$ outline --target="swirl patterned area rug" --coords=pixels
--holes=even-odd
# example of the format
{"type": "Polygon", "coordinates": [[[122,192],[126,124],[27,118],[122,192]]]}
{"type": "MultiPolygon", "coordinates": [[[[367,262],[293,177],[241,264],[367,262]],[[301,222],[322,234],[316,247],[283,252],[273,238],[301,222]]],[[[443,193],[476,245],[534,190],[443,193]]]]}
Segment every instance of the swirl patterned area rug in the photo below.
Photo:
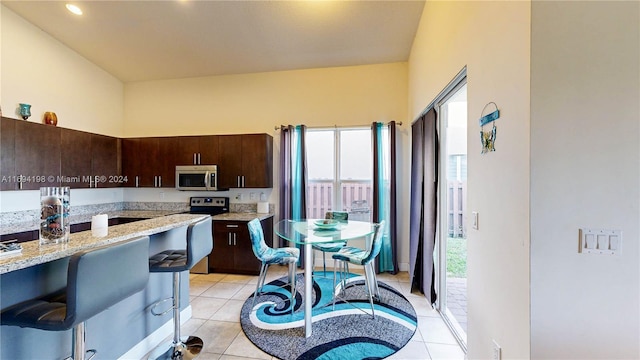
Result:
{"type": "Polygon", "coordinates": [[[395,289],[385,283],[378,281],[382,301],[374,301],[375,319],[370,315],[371,310],[363,277],[351,274],[347,288],[341,295],[342,300],[336,300],[335,310],[332,310],[332,297],[333,273],[327,273],[326,277],[321,276],[322,272],[316,272],[313,284],[313,335],[306,339],[304,335],[304,312],[302,298],[304,291],[304,280],[302,275],[298,275],[296,283],[295,310],[293,316],[289,307],[290,291],[286,277],[280,278],[265,285],[262,294],[258,296],[252,309],[252,296],[245,302],[241,311],[241,325],[245,334],[254,344],[265,352],[281,359],[322,359],[327,360],[336,359],[380,359],[390,356],[406,345],[415,333],[417,326],[416,312],[408,300],[395,289]]]}

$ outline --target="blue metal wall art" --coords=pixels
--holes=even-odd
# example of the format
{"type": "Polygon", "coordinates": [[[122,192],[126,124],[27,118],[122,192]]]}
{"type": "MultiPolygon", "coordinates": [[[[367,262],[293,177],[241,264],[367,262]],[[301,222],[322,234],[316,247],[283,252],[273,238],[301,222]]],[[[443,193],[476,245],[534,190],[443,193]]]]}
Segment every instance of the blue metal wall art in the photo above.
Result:
{"type": "Polygon", "coordinates": [[[500,117],[500,113],[497,105],[493,102],[488,102],[483,109],[479,120],[480,130],[480,138],[482,146],[482,150],[481,153],[484,154],[490,152],[495,151],[495,146],[496,134],[497,130],[494,122],[491,130],[486,132],[483,130],[483,126],[496,120],[500,117]],[[495,108],[495,110],[487,115],[483,115],[487,107],[492,104],[495,108]]]}

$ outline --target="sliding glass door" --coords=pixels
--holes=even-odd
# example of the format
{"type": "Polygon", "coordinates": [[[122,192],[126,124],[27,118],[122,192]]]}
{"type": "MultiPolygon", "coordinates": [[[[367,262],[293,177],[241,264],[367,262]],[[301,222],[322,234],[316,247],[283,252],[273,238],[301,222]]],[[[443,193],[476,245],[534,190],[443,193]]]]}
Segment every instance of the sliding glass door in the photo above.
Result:
{"type": "Polygon", "coordinates": [[[441,314],[460,342],[466,350],[467,313],[467,274],[466,269],[467,255],[467,220],[466,194],[467,184],[467,90],[466,83],[462,83],[445,96],[437,108],[439,116],[438,124],[440,143],[440,159],[438,199],[440,204],[438,210],[439,228],[436,248],[437,276],[439,298],[436,305],[441,314]]]}

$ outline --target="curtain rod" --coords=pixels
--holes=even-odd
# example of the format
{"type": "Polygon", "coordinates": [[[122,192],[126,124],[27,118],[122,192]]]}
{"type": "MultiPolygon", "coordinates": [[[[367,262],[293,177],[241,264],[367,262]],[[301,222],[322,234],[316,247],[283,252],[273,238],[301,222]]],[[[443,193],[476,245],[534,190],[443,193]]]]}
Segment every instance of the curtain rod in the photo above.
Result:
{"type": "MultiPolygon", "coordinates": [[[[321,126],[307,127],[311,129],[318,128],[327,128],[331,127],[338,128],[346,128],[361,127],[370,126],[370,124],[366,125],[360,125],[362,124],[356,125],[340,125],[334,124],[332,127],[331,125],[325,126],[321,126]]],[[[285,127],[287,127],[287,125],[279,125],[281,126],[276,126],[275,125],[274,130],[279,130],[285,127]]],[[[399,126],[402,126],[403,122],[401,121],[395,123],[399,126]]],[[[386,125],[387,125],[391,122],[387,122],[386,125]]]]}

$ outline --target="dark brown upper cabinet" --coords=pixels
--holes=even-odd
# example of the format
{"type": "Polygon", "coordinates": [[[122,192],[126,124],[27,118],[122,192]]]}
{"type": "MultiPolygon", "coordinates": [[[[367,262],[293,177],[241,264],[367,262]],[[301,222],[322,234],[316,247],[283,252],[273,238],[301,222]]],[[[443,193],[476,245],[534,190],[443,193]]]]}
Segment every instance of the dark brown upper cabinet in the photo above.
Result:
{"type": "Polygon", "coordinates": [[[150,138],[138,138],[122,139],[122,171],[123,175],[127,176],[128,181],[126,186],[133,187],[175,187],[175,178],[176,150],[178,146],[178,139],[175,137],[152,137],[150,138]]]}
{"type": "Polygon", "coordinates": [[[213,165],[217,164],[219,159],[218,154],[218,136],[214,135],[207,136],[182,136],[177,138],[178,144],[176,154],[176,165],[213,165]]]}
{"type": "Polygon", "coordinates": [[[59,178],[61,173],[61,129],[54,126],[16,120],[15,123],[15,142],[14,146],[15,152],[15,175],[22,179],[17,189],[22,189],[31,190],[46,186],[60,186],[59,178]]]}
{"type": "Polygon", "coordinates": [[[61,130],[61,186],[69,186],[73,188],[85,188],[94,187],[93,174],[91,170],[92,156],[91,147],[91,134],[80,131],[62,128],[61,130]]]}
{"type": "Polygon", "coordinates": [[[218,173],[219,181],[218,186],[221,188],[269,188],[273,186],[273,138],[267,134],[245,134],[241,135],[223,135],[219,136],[219,152],[218,173]]]}
{"type": "Polygon", "coordinates": [[[120,138],[96,134],[91,134],[91,170],[94,177],[99,175],[100,179],[96,184],[96,187],[117,187],[123,185],[123,179],[119,175],[121,174],[120,163],[120,138]]]}
{"type": "Polygon", "coordinates": [[[118,160],[118,138],[63,128],[61,132],[61,186],[68,186],[72,188],[91,188],[114,187],[119,186],[121,182],[119,177],[118,160]]]}
{"type": "Polygon", "coordinates": [[[119,138],[2,117],[0,129],[0,190],[37,189],[44,186],[69,186],[75,188],[94,188],[122,186],[127,187],[175,187],[175,165],[218,165],[218,185],[219,189],[232,188],[268,188],[273,186],[273,138],[267,134],[217,135],[162,137],[119,138]]]}
{"type": "Polygon", "coordinates": [[[18,190],[18,185],[15,170],[15,126],[16,120],[2,117],[0,120],[0,190],[18,190]]]}

